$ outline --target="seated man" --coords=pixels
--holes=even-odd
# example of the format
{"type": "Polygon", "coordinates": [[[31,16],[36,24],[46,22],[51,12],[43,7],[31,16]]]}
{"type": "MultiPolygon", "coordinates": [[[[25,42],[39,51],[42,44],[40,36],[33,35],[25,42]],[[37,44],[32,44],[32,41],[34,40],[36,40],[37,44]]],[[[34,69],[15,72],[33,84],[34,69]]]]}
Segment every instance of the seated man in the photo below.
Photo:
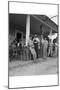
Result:
{"type": "Polygon", "coordinates": [[[34,47],[33,41],[31,36],[30,35],[28,43],[29,49],[33,57],[34,61],[36,60],[36,53],[34,47]]]}

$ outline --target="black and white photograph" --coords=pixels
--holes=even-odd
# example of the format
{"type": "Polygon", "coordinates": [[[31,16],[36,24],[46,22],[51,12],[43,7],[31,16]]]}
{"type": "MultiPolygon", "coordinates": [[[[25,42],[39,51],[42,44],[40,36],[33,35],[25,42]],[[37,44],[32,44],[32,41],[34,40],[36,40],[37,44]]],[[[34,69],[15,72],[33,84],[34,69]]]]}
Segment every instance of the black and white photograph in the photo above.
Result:
{"type": "MultiPolygon", "coordinates": [[[[8,64],[8,69],[9,77],[21,77],[22,75],[22,79],[25,75],[26,77],[31,76],[37,76],[54,75],[58,75],[58,57],[59,53],[58,52],[59,48],[59,44],[58,39],[59,39],[58,22],[58,5],[42,4],[37,4],[37,6],[41,5],[43,7],[45,5],[47,10],[48,6],[49,7],[53,10],[52,11],[51,13],[50,14],[46,14],[51,11],[48,9],[46,13],[43,13],[44,12],[45,12],[42,7],[41,10],[40,14],[39,12],[38,14],[33,12],[33,13],[29,13],[26,11],[28,10],[24,11],[28,13],[18,12],[20,11],[16,9],[17,6],[20,6],[18,5],[14,8],[15,7],[12,7],[12,12],[10,8],[11,8],[10,4],[12,4],[14,6],[13,3],[15,3],[13,2],[9,2],[9,13],[8,11],[9,19],[9,25],[8,38],[9,49],[8,53],[9,53],[8,61],[9,59],[8,64]],[[54,8],[54,9],[52,8],[53,6],[54,8]],[[55,10],[57,11],[53,11],[54,10],[55,10]],[[55,7],[56,5],[56,9],[55,7]]],[[[22,3],[18,2],[18,3],[14,2],[17,3],[15,4],[21,4],[19,9],[21,9],[22,6],[23,8],[23,4],[27,4],[28,6],[28,3],[22,3]]],[[[31,12],[32,9],[33,11],[32,7],[27,6],[30,8],[30,12],[31,12]]],[[[32,4],[34,8],[34,3],[32,4]]],[[[12,83],[12,81],[9,82],[12,83]]],[[[24,85],[23,87],[25,87],[24,85]]],[[[31,6],[31,3],[30,4],[31,6]]],[[[37,12],[37,9],[36,10],[37,12]]]]}
{"type": "MultiPolygon", "coordinates": [[[[9,75],[13,76],[22,75],[32,75],[49,74],[53,74],[57,73],[57,66],[58,50],[58,25],[49,18],[48,16],[44,15],[36,15],[14,14],[9,14],[9,75]]],[[[57,17],[56,15],[55,17],[57,17]]],[[[52,18],[54,18],[53,16],[52,18]]]]}

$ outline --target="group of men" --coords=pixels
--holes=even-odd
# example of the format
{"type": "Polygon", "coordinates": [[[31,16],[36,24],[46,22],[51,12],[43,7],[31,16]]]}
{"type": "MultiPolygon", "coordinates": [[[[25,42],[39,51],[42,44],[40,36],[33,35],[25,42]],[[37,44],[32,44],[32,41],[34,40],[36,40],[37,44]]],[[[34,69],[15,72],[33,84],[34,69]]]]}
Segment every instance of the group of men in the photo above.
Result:
{"type": "MultiPolygon", "coordinates": [[[[30,35],[28,41],[28,46],[30,53],[30,54],[33,60],[34,59],[36,62],[37,58],[40,58],[38,57],[42,55],[43,60],[44,59],[47,59],[47,57],[52,56],[53,56],[53,51],[56,56],[58,55],[58,51],[57,53],[58,49],[58,46],[56,42],[57,40],[52,41],[51,39],[48,39],[42,35],[38,37],[38,35],[36,33],[34,36],[30,35]]],[[[25,44],[22,44],[24,43],[20,40],[17,44],[17,40],[14,41],[16,45],[17,46],[22,49],[23,45],[25,48],[25,44]]]]}
{"type": "Polygon", "coordinates": [[[40,38],[39,39],[36,33],[34,37],[30,36],[32,35],[29,36],[28,45],[30,51],[32,55],[34,60],[36,60],[38,58],[38,54],[41,54],[41,53],[38,53],[39,50],[41,50],[41,44],[42,44],[42,56],[45,60],[47,57],[48,56],[52,56],[53,50],[53,43],[51,39],[50,38],[48,42],[47,38],[42,36],[41,41],[40,38]]]}

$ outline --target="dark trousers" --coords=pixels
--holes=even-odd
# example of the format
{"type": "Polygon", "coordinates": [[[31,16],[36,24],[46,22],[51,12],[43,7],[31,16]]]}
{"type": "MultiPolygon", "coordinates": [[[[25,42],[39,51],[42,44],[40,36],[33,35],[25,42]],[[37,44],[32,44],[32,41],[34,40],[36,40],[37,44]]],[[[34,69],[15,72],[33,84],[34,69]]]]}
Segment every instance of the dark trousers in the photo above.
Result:
{"type": "Polygon", "coordinates": [[[38,44],[36,43],[34,44],[36,53],[37,59],[38,57],[38,44]]]}

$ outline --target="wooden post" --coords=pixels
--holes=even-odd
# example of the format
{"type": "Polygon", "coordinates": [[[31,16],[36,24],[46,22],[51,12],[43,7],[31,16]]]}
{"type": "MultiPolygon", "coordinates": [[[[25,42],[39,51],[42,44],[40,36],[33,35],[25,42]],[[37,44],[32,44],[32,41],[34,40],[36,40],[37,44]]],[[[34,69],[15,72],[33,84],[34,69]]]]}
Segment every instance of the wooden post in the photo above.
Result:
{"type": "MultiPolygon", "coordinates": [[[[26,22],[26,46],[28,46],[28,42],[30,33],[30,15],[27,15],[26,22]]],[[[26,48],[26,60],[30,59],[29,58],[29,51],[27,47],[26,48]]]]}
{"type": "Polygon", "coordinates": [[[27,47],[28,43],[30,32],[30,15],[27,15],[26,24],[26,45],[27,47]]]}

